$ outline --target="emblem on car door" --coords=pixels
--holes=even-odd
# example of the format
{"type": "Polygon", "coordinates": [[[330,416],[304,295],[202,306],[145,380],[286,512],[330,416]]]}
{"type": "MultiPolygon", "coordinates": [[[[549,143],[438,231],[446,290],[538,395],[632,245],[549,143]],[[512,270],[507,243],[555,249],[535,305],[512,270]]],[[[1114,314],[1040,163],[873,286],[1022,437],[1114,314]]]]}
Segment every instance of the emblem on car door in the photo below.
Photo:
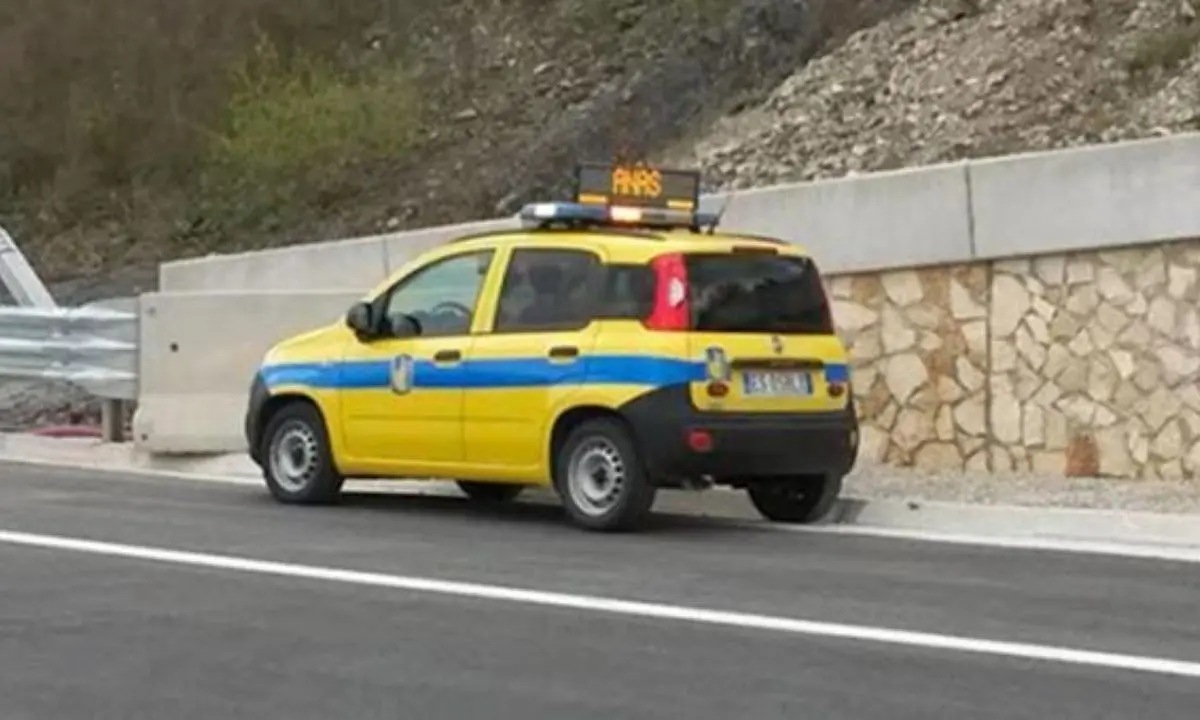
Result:
{"type": "Polygon", "coordinates": [[[771,345],[773,350],[777,355],[782,353],[784,349],[784,345],[782,339],[777,335],[773,335],[771,339],[771,345]]]}
{"type": "Polygon", "coordinates": [[[397,394],[406,394],[412,389],[413,379],[413,358],[409,355],[399,355],[394,357],[391,363],[390,374],[390,385],[393,392],[397,394]]]}

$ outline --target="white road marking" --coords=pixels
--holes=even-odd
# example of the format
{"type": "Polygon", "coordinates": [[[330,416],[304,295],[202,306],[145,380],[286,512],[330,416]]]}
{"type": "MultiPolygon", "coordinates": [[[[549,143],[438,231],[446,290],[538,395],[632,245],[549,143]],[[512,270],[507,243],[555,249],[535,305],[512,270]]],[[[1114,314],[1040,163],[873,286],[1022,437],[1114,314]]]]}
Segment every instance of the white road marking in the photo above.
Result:
{"type": "Polygon", "coordinates": [[[1195,678],[1200,678],[1200,662],[1194,662],[1024,643],[993,640],[728,611],[491,585],[333,568],[57,536],[0,530],[0,543],[190,566],[385,588],[603,613],[860,641],[1089,666],[1195,678]]]}

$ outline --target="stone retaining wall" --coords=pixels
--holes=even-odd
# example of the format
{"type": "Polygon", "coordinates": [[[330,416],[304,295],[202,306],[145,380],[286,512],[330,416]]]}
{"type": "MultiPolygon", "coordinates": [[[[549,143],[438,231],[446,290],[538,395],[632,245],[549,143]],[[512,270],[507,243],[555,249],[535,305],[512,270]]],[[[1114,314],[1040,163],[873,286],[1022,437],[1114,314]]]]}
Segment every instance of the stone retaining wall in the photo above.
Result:
{"type": "Polygon", "coordinates": [[[856,397],[864,424],[862,461],[935,469],[968,469],[1143,478],[1195,477],[1200,471],[1200,293],[1200,239],[1126,248],[868,274],[832,276],[827,280],[840,330],[851,346],[856,397]]]}

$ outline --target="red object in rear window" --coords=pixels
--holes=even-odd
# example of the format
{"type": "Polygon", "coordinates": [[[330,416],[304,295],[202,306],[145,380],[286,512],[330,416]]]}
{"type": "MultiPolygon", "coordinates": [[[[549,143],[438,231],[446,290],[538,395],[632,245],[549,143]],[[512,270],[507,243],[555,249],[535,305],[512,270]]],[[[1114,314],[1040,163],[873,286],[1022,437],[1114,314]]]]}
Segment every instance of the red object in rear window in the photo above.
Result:
{"type": "Polygon", "coordinates": [[[681,254],[669,254],[654,258],[651,264],[655,277],[654,302],[652,310],[645,323],[647,327],[653,330],[675,331],[688,330],[690,323],[690,311],[688,293],[688,276],[686,264],[681,254]]]}

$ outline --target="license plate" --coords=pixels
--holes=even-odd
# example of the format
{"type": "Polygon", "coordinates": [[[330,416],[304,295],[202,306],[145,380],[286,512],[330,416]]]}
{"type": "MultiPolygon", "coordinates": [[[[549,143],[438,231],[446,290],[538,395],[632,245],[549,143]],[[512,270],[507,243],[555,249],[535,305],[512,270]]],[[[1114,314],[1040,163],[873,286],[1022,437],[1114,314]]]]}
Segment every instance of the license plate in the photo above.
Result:
{"type": "Polygon", "coordinates": [[[812,394],[812,383],[811,376],[804,372],[793,372],[769,371],[767,372],[744,372],[743,377],[743,394],[747,396],[807,396],[812,394]]]}

